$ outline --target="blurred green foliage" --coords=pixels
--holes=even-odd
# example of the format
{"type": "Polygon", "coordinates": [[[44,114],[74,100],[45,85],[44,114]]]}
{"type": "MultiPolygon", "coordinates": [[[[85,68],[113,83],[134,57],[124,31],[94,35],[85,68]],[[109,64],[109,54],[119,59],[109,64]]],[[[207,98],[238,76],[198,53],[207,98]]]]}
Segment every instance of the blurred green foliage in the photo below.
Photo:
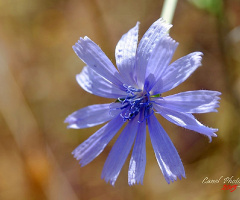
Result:
{"type": "Polygon", "coordinates": [[[204,10],[212,14],[217,15],[217,16],[221,14],[222,10],[223,2],[223,0],[189,0],[189,2],[190,2],[195,6],[200,9],[204,10]]]}

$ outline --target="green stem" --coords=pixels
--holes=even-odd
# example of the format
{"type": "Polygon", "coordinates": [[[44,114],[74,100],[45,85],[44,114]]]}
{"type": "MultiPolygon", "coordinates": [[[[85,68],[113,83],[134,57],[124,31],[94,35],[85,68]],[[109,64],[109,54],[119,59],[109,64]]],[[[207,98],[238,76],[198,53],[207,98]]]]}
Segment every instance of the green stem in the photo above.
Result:
{"type": "Polygon", "coordinates": [[[175,9],[177,4],[177,0],[165,0],[163,6],[162,10],[161,17],[162,18],[167,22],[171,24],[172,22],[173,17],[175,12],[175,9]]]}

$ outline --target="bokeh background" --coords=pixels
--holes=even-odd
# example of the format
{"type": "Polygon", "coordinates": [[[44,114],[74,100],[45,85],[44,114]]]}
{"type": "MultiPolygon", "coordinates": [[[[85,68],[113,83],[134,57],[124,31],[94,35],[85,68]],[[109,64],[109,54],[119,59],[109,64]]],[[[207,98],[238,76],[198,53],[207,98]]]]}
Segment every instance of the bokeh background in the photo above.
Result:
{"type": "Polygon", "coordinates": [[[104,163],[114,141],[111,141],[102,154],[95,159],[92,163],[82,168],[71,154],[72,150],[85,140],[101,126],[80,130],[68,130],[63,122],[70,113],[87,105],[115,101],[94,96],[82,90],[75,80],[75,75],[80,72],[84,64],[75,54],[71,48],[80,36],[88,36],[99,45],[111,60],[115,63],[114,53],[115,47],[120,37],[139,21],[141,22],[140,31],[140,38],[152,23],[159,18],[163,4],[163,0],[28,0],[0,0],[0,200],[75,200],[79,199],[88,200],[129,200],[188,199],[199,200],[203,199],[220,200],[228,199],[233,200],[239,199],[240,193],[240,187],[233,192],[221,190],[223,183],[215,184],[202,184],[203,178],[216,179],[234,176],[234,179],[240,178],[240,23],[240,0],[203,0],[179,1],[176,10],[170,35],[180,43],[173,60],[194,51],[202,51],[204,55],[201,67],[184,83],[172,91],[174,93],[182,91],[202,89],[217,90],[222,92],[220,107],[218,113],[197,115],[198,119],[206,125],[219,129],[217,138],[213,138],[213,142],[209,143],[207,138],[196,133],[176,126],[159,117],[159,120],[169,135],[176,147],[184,164],[187,178],[168,185],[165,181],[156,161],[150,142],[149,136],[147,136],[147,163],[144,184],[130,187],[127,183],[127,174],[129,158],[124,166],[114,188],[101,179],[101,171],[104,163]]]}

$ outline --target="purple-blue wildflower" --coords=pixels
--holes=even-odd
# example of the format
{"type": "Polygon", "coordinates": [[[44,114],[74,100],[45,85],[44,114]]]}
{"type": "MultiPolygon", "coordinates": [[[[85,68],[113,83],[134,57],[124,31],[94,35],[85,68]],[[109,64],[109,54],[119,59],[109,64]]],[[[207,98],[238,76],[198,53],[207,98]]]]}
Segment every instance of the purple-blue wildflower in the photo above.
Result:
{"type": "Polygon", "coordinates": [[[172,25],[168,24],[161,18],[151,25],[138,44],[138,32],[139,22],[123,36],[117,44],[115,54],[118,71],[112,63],[100,48],[100,47],[87,37],[82,38],[72,47],[78,56],[87,66],[83,68],[82,72],[76,76],[77,81],[82,88],[88,92],[98,96],[115,99],[114,103],[90,105],[73,113],[66,118],[65,122],[69,123],[68,128],[80,129],[95,126],[110,121],[101,128],[76,148],[73,152],[74,157],[80,161],[81,166],[88,164],[101,153],[110,141],[125,123],[127,123],[125,127],[112,148],[106,161],[102,173],[102,178],[114,185],[117,178],[133,146],[129,167],[128,176],[128,184],[132,185],[140,182],[143,183],[146,161],[146,126],[148,126],[151,141],[158,164],[167,182],[176,180],[186,176],[183,165],[176,149],[168,136],[154,114],[159,114],[171,122],[177,125],[197,132],[207,136],[211,142],[211,137],[216,137],[216,133],[217,129],[207,127],[200,123],[191,113],[198,113],[217,112],[218,103],[220,92],[204,90],[190,91],[180,93],[168,96],[162,94],[176,87],[187,79],[201,64],[201,60],[202,52],[197,52],[191,53],[169,64],[177,47],[178,43],[169,36],[168,31],[172,25]]]}

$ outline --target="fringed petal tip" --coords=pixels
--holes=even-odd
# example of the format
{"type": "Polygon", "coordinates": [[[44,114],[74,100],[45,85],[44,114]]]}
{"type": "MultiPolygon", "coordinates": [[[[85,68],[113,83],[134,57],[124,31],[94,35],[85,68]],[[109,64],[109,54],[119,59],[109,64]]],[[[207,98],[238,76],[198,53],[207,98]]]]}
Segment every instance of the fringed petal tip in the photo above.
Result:
{"type": "Polygon", "coordinates": [[[215,100],[220,100],[221,98],[219,97],[223,94],[222,93],[218,91],[214,91],[206,90],[212,92],[212,96],[213,95],[215,100]]]}
{"type": "Polygon", "coordinates": [[[102,178],[105,182],[111,184],[114,188],[116,180],[108,180],[102,177],[102,178]]]}
{"type": "Polygon", "coordinates": [[[73,123],[77,120],[73,115],[75,113],[77,112],[75,112],[71,114],[67,116],[67,117],[64,121],[64,123],[72,124],[73,123]]]}
{"type": "Polygon", "coordinates": [[[164,19],[163,18],[159,18],[155,23],[161,26],[163,26],[167,28],[169,30],[173,25],[169,23],[164,19]]]}
{"type": "Polygon", "coordinates": [[[83,49],[82,45],[82,41],[84,41],[84,40],[81,36],[80,39],[75,43],[76,44],[72,46],[72,48],[77,56],[81,59],[82,59],[82,53],[84,49],[83,49]]]}
{"type": "Polygon", "coordinates": [[[129,180],[128,183],[129,186],[139,185],[139,184],[143,185],[143,180],[139,180],[133,179],[131,180],[129,180]]]}
{"type": "Polygon", "coordinates": [[[78,149],[77,147],[75,150],[71,152],[71,153],[76,160],[80,161],[81,157],[82,157],[81,154],[81,153],[78,149]]]}
{"type": "Polygon", "coordinates": [[[223,95],[222,94],[222,93],[218,91],[215,91],[216,95],[217,96],[223,95]]]}
{"type": "Polygon", "coordinates": [[[81,168],[82,167],[86,165],[86,163],[84,164],[82,160],[81,161],[82,157],[81,153],[75,150],[71,153],[73,156],[78,162],[81,168]]]}
{"type": "Polygon", "coordinates": [[[217,135],[218,134],[214,133],[218,131],[218,129],[212,128],[210,128],[206,126],[206,129],[207,127],[209,131],[205,133],[198,132],[201,134],[208,137],[209,141],[210,144],[212,141],[212,137],[217,137],[217,135]]]}
{"type": "Polygon", "coordinates": [[[64,121],[64,123],[69,123],[69,115],[64,121]]]}
{"type": "MultiPolygon", "coordinates": [[[[220,92],[216,91],[216,92],[215,96],[216,94],[215,99],[216,104],[215,108],[220,108],[219,107],[221,106],[219,105],[220,103],[221,98],[219,97],[223,94],[220,92]]],[[[217,112],[219,111],[216,109],[216,113],[217,112]]]]}
{"type": "Polygon", "coordinates": [[[218,131],[218,129],[214,129],[212,128],[213,131],[211,135],[207,135],[208,139],[209,139],[209,143],[213,142],[212,141],[212,137],[217,137],[217,135],[218,134],[214,133],[218,131]]]}
{"type": "Polygon", "coordinates": [[[201,66],[203,64],[201,63],[203,54],[202,52],[194,52],[193,56],[191,57],[189,61],[192,66],[195,66],[193,65],[197,66],[201,66]]]}
{"type": "Polygon", "coordinates": [[[78,51],[81,50],[82,50],[81,43],[81,38],[82,40],[81,36],[80,39],[75,43],[76,44],[72,46],[72,48],[77,55],[78,55],[78,51]]]}
{"type": "Polygon", "coordinates": [[[82,42],[88,42],[92,43],[90,42],[94,43],[93,42],[89,37],[85,36],[84,37],[80,37],[79,40],[75,43],[76,44],[72,46],[72,47],[75,52],[75,48],[77,50],[78,49],[82,49],[82,46],[80,46],[84,43],[82,42]]]}
{"type": "Polygon", "coordinates": [[[68,116],[64,121],[64,123],[68,123],[67,128],[68,129],[79,129],[75,126],[74,125],[75,121],[76,123],[76,118],[75,120],[72,116],[68,116]]]}
{"type": "Polygon", "coordinates": [[[102,171],[101,178],[103,180],[107,183],[108,183],[114,187],[118,176],[119,174],[116,175],[112,177],[108,177],[107,174],[102,171]]]}
{"type": "Polygon", "coordinates": [[[67,126],[67,129],[79,129],[79,127],[75,124],[71,124],[67,126]]]}
{"type": "Polygon", "coordinates": [[[145,170],[145,167],[144,170],[143,174],[139,174],[138,176],[133,176],[135,175],[128,176],[128,185],[131,186],[140,184],[143,185],[143,178],[145,170]]]}
{"type": "Polygon", "coordinates": [[[179,179],[180,180],[182,180],[182,177],[186,179],[185,173],[174,177],[170,177],[166,178],[165,176],[165,179],[168,184],[173,183],[179,179]]]}
{"type": "Polygon", "coordinates": [[[77,147],[74,151],[73,150],[71,154],[73,155],[73,156],[78,162],[81,167],[82,167],[88,164],[89,163],[83,162],[85,161],[81,159],[84,157],[84,151],[83,150],[79,150],[77,147]]]}

